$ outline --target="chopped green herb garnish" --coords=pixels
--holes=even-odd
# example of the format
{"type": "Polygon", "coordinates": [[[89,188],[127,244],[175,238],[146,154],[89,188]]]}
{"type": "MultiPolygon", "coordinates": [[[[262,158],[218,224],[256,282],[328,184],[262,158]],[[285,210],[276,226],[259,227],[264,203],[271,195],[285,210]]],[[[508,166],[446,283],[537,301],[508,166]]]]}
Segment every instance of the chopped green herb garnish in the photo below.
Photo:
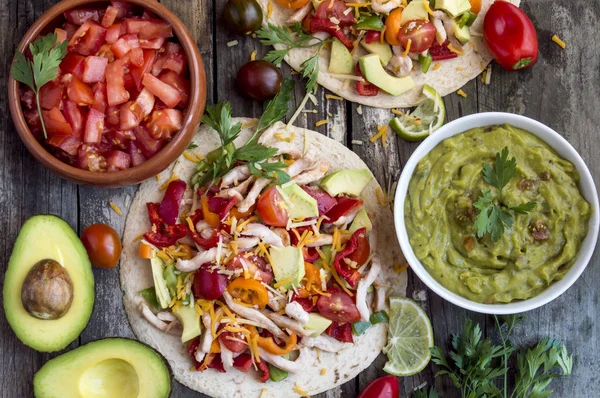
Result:
{"type": "Polygon", "coordinates": [[[374,325],[380,323],[388,323],[389,321],[389,317],[386,311],[382,310],[371,314],[370,319],[370,323],[374,325]]]}

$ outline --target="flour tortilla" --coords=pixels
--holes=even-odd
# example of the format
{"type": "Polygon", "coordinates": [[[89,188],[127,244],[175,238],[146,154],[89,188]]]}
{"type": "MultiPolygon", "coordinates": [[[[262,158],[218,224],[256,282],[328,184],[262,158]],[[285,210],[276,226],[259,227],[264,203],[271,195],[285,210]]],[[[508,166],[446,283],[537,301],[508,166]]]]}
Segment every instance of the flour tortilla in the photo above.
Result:
{"type": "MultiPolygon", "coordinates": [[[[330,49],[324,49],[320,54],[318,83],[334,93],[348,100],[368,106],[383,108],[403,108],[416,106],[421,98],[423,85],[427,83],[431,86],[442,96],[455,92],[483,71],[492,59],[482,36],[485,15],[494,0],[482,0],[482,9],[471,28],[471,43],[464,46],[465,54],[450,60],[439,61],[440,67],[434,71],[432,66],[439,62],[434,62],[427,74],[423,74],[418,66],[410,75],[415,82],[415,87],[409,91],[399,96],[392,96],[380,90],[376,96],[362,96],[357,93],[354,82],[348,85],[344,81],[333,77],[327,72],[330,56],[330,49]]],[[[295,11],[280,6],[272,0],[258,0],[262,7],[266,17],[268,4],[273,2],[271,18],[265,18],[264,25],[270,23],[280,26],[285,26],[288,19],[295,11]]],[[[294,49],[285,57],[285,61],[295,70],[300,71],[302,62],[314,55],[315,48],[310,49],[294,49]]],[[[354,58],[367,54],[366,50],[359,45],[354,58]]],[[[519,6],[521,0],[510,0],[514,4],[519,6]]],[[[286,46],[274,46],[279,50],[286,46]]]]}
{"type": "MultiPolygon", "coordinates": [[[[312,395],[333,388],[353,378],[372,363],[386,343],[387,326],[380,324],[374,326],[361,336],[355,338],[355,345],[336,354],[321,351],[319,360],[315,349],[308,349],[309,364],[304,372],[293,374],[283,381],[262,383],[256,381],[256,372],[243,373],[235,369],[223,374],[211,369],[201,372],[191,371],[192,363],[185,347],[178,336],[168,335],[154,327],[143,318],[137,304],[142,300],[138,292],[153,285],[150,262],[138,257],[138,238],[150,228],[145,202],[159,202],[165,193],[158,188],[173,172],[184,181],[189,181],[196,165],[182,157],[163,173],[161,182],[154,179],[144,182],[139,189],[129,209],[123,239],[124,247],[120,268],[120,274],[124,305],[133,331],[139,340],[158,350],[168,361],[177,380],[192,389],[211,396],[228,398],[241,397],[259,397],[263,388],[267,388],[266,397],[293,397],[300,396],[292,390],[296,384],[312,395]],[[319,374],[323,368],[328,369],[324,375],[319,374]]],[[[395,236],[392,222],[393,218],[389,208],[380,206],[376,196],[377,183],[374,179],[365,189],[362,195],[367,211],[373,222],[377,252],[383,268],[381,279],[385,281],[388,295],[406,295],[406,273],[397,274],[393,268],[394,262],[403,263],[403,258],[395,236]]],[[[290,126],[288,130],[295,133],[294,145],[303,149],[305,134],[308,141],[309,152],[330,162],[331,171],[354,168],[369,168],[357,155],[339,143],[313,131],[290,126]]],[[[217,134],[203,124],[194,138],[199,153],[205,154],[219,146],[217,134]]],[[[244,129],[235,143],[239,147],[251,137],[252,130],[244,129]]],[[[255,119],[237,118],[233,122],[250,123],[255,119]]],[[[280,124],[283,130],[286,125],[280,124]]]]}

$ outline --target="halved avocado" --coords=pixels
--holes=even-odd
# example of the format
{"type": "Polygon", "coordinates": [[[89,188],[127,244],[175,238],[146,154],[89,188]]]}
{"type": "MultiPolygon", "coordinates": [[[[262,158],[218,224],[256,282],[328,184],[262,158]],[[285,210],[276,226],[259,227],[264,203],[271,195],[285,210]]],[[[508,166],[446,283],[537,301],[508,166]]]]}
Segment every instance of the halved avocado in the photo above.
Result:
{"type": "Polygon", "coordinates": [[[94,298],[94,280],[91,265],[85,248],[74,231],[67,222],[53,215],[38,215],[27,220],[20,230],[11,255],[5,277],[3,288],[3,298],[5,314],[11,327],[19,339],[25,344],[39,351],[49,352],[61,350],[77,338],[86,326],[93,310],[94,298]]]}
{"type": "Polygon", "coordinates": [[[168,364],[160,354],[151,348],[137,341],[123,338],[109,338],[89,343],[57,357],[47,362],[34,376],[34,393],[36,398],[111,398],[115,397],[124,398],[165,398],[169,396],[171,389],[171,373],[168,364]]]}

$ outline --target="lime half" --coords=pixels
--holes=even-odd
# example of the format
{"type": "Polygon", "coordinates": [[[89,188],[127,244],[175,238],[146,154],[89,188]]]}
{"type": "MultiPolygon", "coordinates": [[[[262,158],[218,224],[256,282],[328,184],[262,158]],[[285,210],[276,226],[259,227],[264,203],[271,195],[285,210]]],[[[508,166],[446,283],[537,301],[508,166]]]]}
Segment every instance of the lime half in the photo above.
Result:
{"type": "Polygon", "coordinates": [[[388,360],[383,369],[386,372],[398,376],[408,376],[416,374],[425,368],[431,359],[430,349],[433,345],[433,333],[430,321],[427,315],[417,303],[407,298],[401,297],[390,297],[390,315],[387,345],[383,348],[383,352],[387,354],[388,360]]]}
{"type": "Polygon", "coordinates": [[[444,103],[442,97],[429,85],[425,84],[423,87],[423,98],[419,103],[415,110],[411,113],[410,112],[391,120],[390,127],[402,138],[409,141],[419,141],[423,139],[443,125],[446,113],[444,103]]]}

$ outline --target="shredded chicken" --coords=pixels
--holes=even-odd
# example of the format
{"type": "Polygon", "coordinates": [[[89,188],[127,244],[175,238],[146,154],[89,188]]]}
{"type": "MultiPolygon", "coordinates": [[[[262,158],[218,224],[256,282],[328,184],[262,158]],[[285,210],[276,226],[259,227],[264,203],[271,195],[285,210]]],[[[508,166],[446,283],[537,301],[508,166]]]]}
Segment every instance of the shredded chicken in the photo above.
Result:
{"type": "Polygon", "coordinates": [[[213,233],[213,227],[208,224],[205,220],[200,220],[195,226],[196,231],[202,238],[207,239],[211,237],[213,233]]]}
{"type": "Polygon", "coordinates": [[[263,242],[276,247],[284,247],[283,239],[276,233],[263,224],[257,223],[250,223],[241,233],[241,235],[248,236],[254,236],[260,238],[263,242]]]}
{"type": "Polygon", "coordinates": [[[293,301],[286,304],[285,311],[287,315],[297,320],[300,324],[304,325],[309,322],[309,313],[304,310],[301,304],[295,301],[293,301]]]}
{"type": "Polygon", "coordinates": [[[361,207],[358,207],[354,209],[349,213],[344,216],[342,216],[337,220],[332,224],[342,230],[348,229],[347,228],[347,227],[354,219],[361,209],[361,207]]]}
{"type": "Polygon", "coordinates": [[[269,143],[274,137],[277,132],[280,128],[280,127],[279,123],[275,123],[275,124],[265,130],[261,135],[258,141],[261,144],[265,145],[269,143]]]}
{"type": "Polygon", "coordinates": [[[367,290],[370,285],[372,285],[381,270],[381,267],[378,258],[374,255],[371,265],[370,269],[366,275],[358,281],[358,286],[356,292],[356,304],[359,312],[363,321],[369,321],[371,313],[367,301],[367,290]]]}
{"type": "Polygon", "coordinates": [[[313,168],[315,161],[307,158],[308,157],[304,157],[297,160],[289,166],[287,167],[286,172],[290,177],[294,177],[306,170],[313,168]]]}
{"type": "Polygon", "coordinates": [[[301,344],[306,347],[317,348],[323,351],[336,353],[344,349],[353,346],[349,343],[344,343],[337,340],[329,336],[323,334],[317,337],[302,337],[301,344]]]}
{"type": "Polygon", "coordinates": [[[162,321],[169,322],[177,321],[177,319],[171,312],[165,311],[161,311],[156,314],[156,316],[157,318],[162,321]]]}
{"type": "Polygon", "coordinates": [[[246,165],[242,165],[234,168],[227,173],[222,179],[221,183],[221,187],[228,187],[232,185],[237,185],[241,181],[247,179],[251,174],[249,167],[246,165]]]}
{"type": "Polygon", "coordinates": [[[244,195],[245,195],[251,183],[254,182],[255,178],[254,176],[251,176],[238,185],[234,187],[222,190],[216,195],[217,197],[232,198],[234,197],[238,199],[238,202],[240,202],[244,199],[244,195]]]}
{"type": "Polygon", "coordinates": [[[329,163],[321,161],[316,163],[313,168],[304,172],[303,173],[292,178],[292,181],[299,185],[307,185],[313,182],[321,179],[327,172],[330,166],[329,163]]]}
{"type": "Polygon", "coordinates": [[[386,14],[399,7],[400,3],[400,1],[394,0],[372,0],[372,2],[371,6],[373,10],[374,11],[378,13],[384,13],[386,14]]]}
{"type": "Polygon", "coordinates": [[[388,69],[397,76],[402,77],[408,76],[412,70],[413,66],[413,61],[409,56],[397,55],[391,58],[387,66],[388,69]]]}
{"type": "Polygon", "coordinates": [[[233,299],[229,292],[225,291],[223,295],[229,308],[234,312],[245,318],[246,318],[258,324],[264,329],[266,329],[272,333],[276,337],[281,338],[285,338],[286,334],[272,321],[259,311],[253,308],[249,308],[242,305],[236,303],[233,299]]]}
{"type": "Polygon", "coordinates": [[[309,242],[305,245],[308,247],[319,247],[327,245],[331,245],[333,241],[333,237],[329,234],[321,233],[317,238],[309,240],[309,242]]]}
{"type": "Polygon", "coordinates": [[[286,24],[288,25],[292,25],[296,23],[297,22],[302,22],[306,16],[310,13],[314,6],[313,6],[312,2],[309,1],[309,2],[299,9],[287,19],[286,24]]]}
{"type": "MultiPolygon", "coordinates": [[[[442,19],[439,18],[435,16],[433,16],[431,20],[432,23],[436,29],[436,40],[440,45],[444,43],[447,39],[447,34],[443,24],[442,19]]],[[[442,12],[444,15],[446,14],[442,12]]]]}
{"type": "Polygon", "coordinates": [[[300,356],[294,361],[289,360],[284,358],[283,356],[271,354],[264,350],[263,348],[259,347],[258,350],[260,358],[273,365],[280,369],[284,370],[291,373],[297,373],[305,370],[308,364],[304,363],[303,354],[306,355],[307,350],[300,350],[300,356]]]}
{"type": "Polygon", "coordinates": [[[248,251],[256,247],[260,241],[261,240],[257,237],[242,237],[237,239],[237,245],[238,249],[244,251],[248,251]]]}
{"type": "Polygon", "coordinates": [[[284,228],[273,228],[273,232],[279,236],[282,240],[284,246],[290,246],[290,235],[286,229],[284,228]]]}
{"type": "Polygon", "coordinates": [[[205,354],[209,352],[213,341],[213,336],[212,331],[215,325],[212,325],[212,320],[209,313],[204,313],[202,316],[202,322],[205,328],[204,332],[199,345],[197,351],[199,350],[205,354]]]}
{"type": "Polygon", "coordinates": [[[211,248],[211,249],[203,251],[197,253],[195,257],[189,260],[177,259],[176,266],[177,269],[182,272],[190,272],[195,271],[200,268],[203,264],[215,261],[217,254],[217,248],[211,248]]]}
{"type": "Polygon", "coordinates": [[[238,210],[243,213],[247,212],[255,203],[262,190],[270,183],[270,180],[265,178],[258,178],[254,183],[248,194],[244,200],[238,204],[238,210]]]}
{"type": "Polygon", "coordinates": [[[226,372],[232,369],[233,367],[233,363],[234,359],[233,356],[233,352],[229,350],[225,344],[220,340],[219,339],[219,344],[221,352],[221,358],[223,365],[223,367],[226,372]]]}
{"type": "Polygon", "coordinates": [[[281,310],[285,305],[287,302],[285,296],[276,296],[270,291],[268,291],[268,295],[269,299],[268,305],[273,311],[277,312],[281,310]]]}
{"type": "Polygon", "coordinates": [[[286,154],[290,155],[292,158],[297,159],[302,157],[302,150],[296,147],[295,143],[284,141],[278,141],[269,144],[269,147],[275,148],[278,150],[274,157],[286,154]]]}
{"type": "Polygon", "coordinates": [[[386,289],[382,286],[376,286],[375,290],[376,294],[375,308],[374,308],[376,312],[383,310],[386,306],[386,289]]]}
{"type": "MultiPolygon", "coordinates": [[[[455,42],[456,41],[453,29],[453,25],[452,18],[448,16],[445,12],[437,10],[439,11],[434,11],[433,15],[434,19],[439,19],[443,26],[445,33],[446,39],[450,40],[455,42]]],[[[438,26],[434,25],[436,28],[436,32],[437,32],[439,24],[438,22],[438,26]]],[[[436,40],[440,41],[439,40],[436,33],[436,40]]]]}
{"type": "Polygon", "coordinates": [[[159,319],[150,309],[145,303],[141,302],[140,301],[139,308],[143,315],[146,320],[158,329],[166,333],[175,334],[181,334],[181,330],[178,328],[174,328],[175,325],[178,325],[178,321],[174,321],[169,323],[167,323],[159,319]]]}
{"type": "Polygon", "coordinates": [[[313,331],[304,329],[302,325],[299,321],[292,319],[284,315],[267,311],[262,312],[277,325],[282,328],[288,329],[294,331],[301,336],[308,336],[315,332],[313,331]]]}

